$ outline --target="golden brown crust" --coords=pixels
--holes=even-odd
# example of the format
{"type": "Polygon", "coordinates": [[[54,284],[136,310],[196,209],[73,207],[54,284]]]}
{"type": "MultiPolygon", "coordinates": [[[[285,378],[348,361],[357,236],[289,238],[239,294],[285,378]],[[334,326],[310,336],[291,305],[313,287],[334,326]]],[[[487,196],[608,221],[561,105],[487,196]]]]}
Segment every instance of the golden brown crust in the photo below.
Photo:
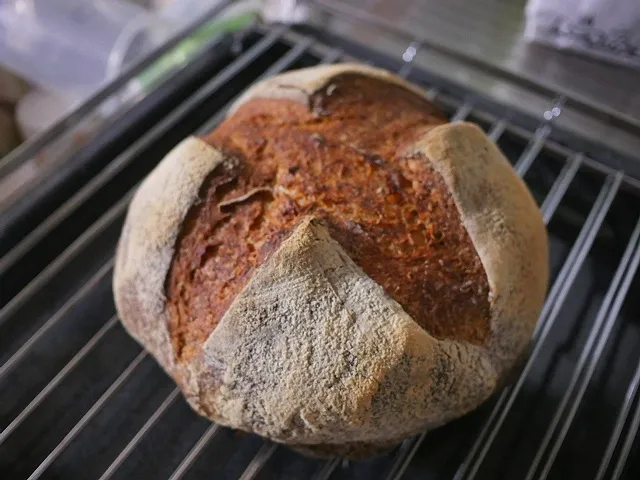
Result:
{"type": "Polygon", "coordinates": [[[418,155],[408,157],[403,150],[421,130],[447,122],[429,103],[418,101],[413,93],[369,77],[342,74],[311,97],[312,109],[286,99],[258,99],[248,102],[206,139],[236,159],[235,170],[212,175],[202,193],[202,201],[193,207],[183,227],[167,286],[167,296],[171,311],[170,331],[178,357],[188,361],[199,350],[255,270],[305,216],[311,214],[326,221],[332,235],[355,262],[433,336],[483,344],[490,334],[489,289],[484,269],[463,225],[452,197],[440,174],[418,155]]]}
{"type": "MultiPolygon", "coordinates": [[[[176,363],[169,334],[169,318],[165,297],[165,284],[180,227],[206,179],[224,155],[194,139],[189,143],[209,160],[183,163],[180,152],[170,156],[151,174],[132,203],[118,251],[114,289],[123,323],[158,359],[180,385],[192,406],[200,413],[223,424],[253,432],[287,444],[323,450],[326,445],[345,448],[348,455],[359,455],[367,445],[385,444],[437,426],[469,411],[488,398],[525,350],[542,304],[547,282],[547,246],[544,225],[533,199],[496,147],[477,127],[465,124],[431,127],[413,132],[411,139],[398,142],[398,158],[415,159],[417,169],[444,183],[485,272],[489,287],[490,329],[485,341],[477,344],[445,337],[438,339],[419,326],[393,298],[358,265],[328,217],[307,211],[277,248],[256,265],[247,282],[225,310],[214,331],[188,361],[176,363]],[[167,188],[171,174],[180,180],[181,189],[167,188]],[[146,219],[147,212],[155,212],[153,219],[146,219]],[[170,222],[162,217],[166,208],[170,222]]],[[[296,102],[303,107],[314,109],[313,95],[350,70],[361,75],[388,79],[394,86],[403,82],[380,71],[364,73],[347,65],[340,70],[310,69],[288,75],[284,89],[280,78],[256,87],[242,101],[247,108],[259,98],[296,102]]]]}

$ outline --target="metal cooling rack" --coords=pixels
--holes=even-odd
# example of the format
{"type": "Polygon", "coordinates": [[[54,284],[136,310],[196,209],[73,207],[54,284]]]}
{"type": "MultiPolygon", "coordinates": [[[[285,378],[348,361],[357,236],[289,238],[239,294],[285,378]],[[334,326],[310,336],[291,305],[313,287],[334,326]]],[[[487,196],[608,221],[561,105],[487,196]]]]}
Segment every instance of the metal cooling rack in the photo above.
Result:
{"type": "Polygon", "coordinates": [[[415,65],[416,42],[409,43],[394,58],[337,37],[325,38],[313,31],[259,26],[234,41],[234,56],[142,135],[81,186],[66,192],[66,200],[42,221],[22,228],[23,233],[8,238],[0,264],[2,300],[0,315],[0,478],[17,478],[170,478],[299,479],[500,478],[639,478],[637,429],[640,423],[640,303],[630,294],[640,286],[637,273],[640,260],[640,183],[620,167],[633,168],[635,160],[607,152],[601,158],[583,150],[584,140],[558,130],[556,122],[571,99],[553,93],[538,117],[527,116],[453,84],[415,65]],[[113,253],[130,197],[139,182],[173,145],[190,133],[205,135],[221,121],[230,103],[253,81],[293,68],[356,59],[388,68],[425,87],[428,97],[448,112],[452,121],[470,120],[479,123],[507,154],[538,200],[550,233],[552,282],[536,333],[530,358],[516,381],[478,411],[437,430],[409,439],[389,454],[364,462],[310,460],[268,441],[209,423],[191,411],[173,384],[149,356],[124,331],[116,318],[111,292],[113,253]]]}

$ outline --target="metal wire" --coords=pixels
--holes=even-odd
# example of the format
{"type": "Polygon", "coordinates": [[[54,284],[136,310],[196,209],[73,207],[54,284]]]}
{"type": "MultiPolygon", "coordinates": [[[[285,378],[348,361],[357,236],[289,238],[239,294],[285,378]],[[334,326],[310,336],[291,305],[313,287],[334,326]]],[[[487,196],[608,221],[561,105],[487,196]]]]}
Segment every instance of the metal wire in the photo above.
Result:
{"type": "Polygon", "coordinates": [[[526,480],[533,479],[556,430],[560,424],[560,430],[550,450],[542,471],[537,478],[544,479],[548,476],[552,465],[571,425],[592,376],[600,359],[618,316],[624,300],[637,270],[640,259],[640,219],[639,219],[596,317],[587,340],[584,345],[572,377],[566,389],[562,399],[550,424],[527,474],[526,480]],[[569,412],[565,411],[569,405],[569,412]]]}
{"type": "Polygon", "coordinates": [[[118,320],[115,314],[74,356],[56,375],[13,420],[0,434],[0,446],[15,430],[48,396],[66,377],[93,349],[112,328],[116,325],[118,320]]]}
{"type": "Polygon", "coordinates": [[[202,451],[213,437],[217,434],[220,429],[220,426],[216,424],[211,424],[202,436],[186,456],[170,477],[169,480],[180,480],[191,467],[202,451]]]}
{"type": "Polygon", "coordinates": [[[450,118],[450,122],[461,122],[466,119],[473,109],[473,100],[467,100],[460,106],[454,115],[450,118]]]}
{"type": "Polygon", "coordinates": [[[524,177],[535,159],[536,159],[551,131],[551,127],[548,125],[544,125],[536,130],[534,137],[516,163],[514,168],[520,177],[524,177]]]}
{"type": "Polygon", "coordinates": [[[326,461],[318,472],[313,476],[312,480],[328,480],[334,471],[342,461],[340,458],[337,457],[330,460],[326,461]]]}
{"type": "MultiPolygon", "coordinates": [[[[0,368],[0,383],[33,348],[38,341],[49,331],[61,321],[67,314],[71,310],[91,293],[97,285],[100,282],[110,273],[113,267],[113,259],[111,259],[96,272],[81,289],[76,292],[62,307],[39,328],[0,368]]],[[[1,318],[4,311],[0,313],[1,318]]]]}
{"type": "Polygon", "coordinates": [[[503,118],[500,118],[493,124],[488,133],[488,136],[492,141],[497,142],[504,132],[507,127],[508,123],[507,119],[503,118]]]}
{"type": "Polygon", "coordinates": [[[126,460],[146,435],[156,424],[164,414],[166,410],[170,407],[179,396],[180,392],[179,388],[176,387],[166,398],[154,412],[126,446],[109,466],[98,480],[108,480],[126,460]]]}
{"type": "MultiPolygon", "coordinates": [[[[624,442],[613,473],[611,479],[616,480],[620,478],[624,470],[626,463],[640,426],[640,403],[638,403],[630,425],[627,431],[627,435],[624,442]]],[[[637,384],[640,380],[640,376],[635,375],[633,380],[634,384],[634,388],[637,392],[637,384]]]]}
{"type": "Polygon", "coordinates": [[[581,231],[549,294],[534,334],[535,341],[533,349],[527,362],[516,384],[512,387],[507,387],[500,396],[468,455],[459,468],[454,478],[458,480],[465,478],[474,478],[482,462],[523,386],[528,374],[541,351],[547,337],[581,267],[583,262],[618,191],[622,180],[622,173],[607,178],[581,231]]]}
{"type": "Polygon", "coordinates": [[[404,441],[398,453],[390,471],[386,478],[388,480],[400,480],[429,432],[425,432],[417,437],[404,441]]]}
{"type": "Polygon", "coordinates": [[[278,448],[277,444],[266,440],[254,457],[241,476],[239,480],[253,480],[259,473],[278,448]]]}
{"type": "Polygon", "coordinates": [[[112,384],[85,414],[81,419],[67,434],[63,439],[48,455],[28,478],[28,480],[33,480],[38,479],[72,441],[104,406],[108,401],[125,383],[147,356],[147,352],[141,351],[137,356],[112,384]]]}
{"type": "Polygon", "coordinates": [[[583,154],[578,154],[573,156],[567,161],[558,177],[543,202],[541,207],[541,211],[544,223],[547,225],[551,219],[579,169],[582,164],[583,154]]]}
{"type": "MultiPolygon", "coordinates": [[[[640,362],[638,362],[637,368],[627,389],[625,396],[625,400],[619,413],[610,439],[602,459],[595,480],[603,480],[606,476],[610,462],[619,443],[621,437],[634,401],[638,400],[638,394],[640,391],[640,362]]],[[[621,474],[625,464],[633,442],[640,426],[640,401],[638,401],[632,422],[627,431],[627,435],[620,455],[614,469],[615,475],[609,478],[618,478],[621,474]]]]}

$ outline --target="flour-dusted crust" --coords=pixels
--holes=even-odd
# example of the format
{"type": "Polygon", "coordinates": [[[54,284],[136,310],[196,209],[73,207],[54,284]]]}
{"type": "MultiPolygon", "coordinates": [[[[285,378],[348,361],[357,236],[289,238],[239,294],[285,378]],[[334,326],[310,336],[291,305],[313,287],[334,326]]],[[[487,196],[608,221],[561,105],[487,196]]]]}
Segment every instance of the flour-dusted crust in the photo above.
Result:
{"type": "Polygon", "coordinates": [[[355,442],[381,443],[406,436],[407,430],[416,431],[435,426],[470,409],[487,396],[495,385],[495,373],[485,352],[471,345],[437,341],[415,323],[402,308],[359,268],[330,236],[321,222],[308,217],[263,267],[259,269],[204,346],[204,366],[207,371],[225,372],[218,378],[219,388],[200,385],[200,404],[208,405],[222,423],[249,430],[281,442],[305,444],[335,444],[355,442]]]}
{"type": "Polygon", "coordinates": [[[522,354],[529,341],[543,304],[548,284],[548,249],[546,229],[541,214],[530,192],[495,145],[478,126],[468,123],[456,123],[437,127],[422,137],[415,145],[407,147],[409,151],[422,153],[443,177],[455,199],[463,223],[471,238],[485,269],[491,290],[491,325],[492,333],[488,347],[492,362],[499,373],[504,374],[522,354]]]}
{"type": "MultiPolygon", "coordinates": [[[[133,199],[118,249],[114,285],[117,308],[128,331],[151,352],[180,385],[192,406],[200,413],[222,424],[256,433],[307,451],[352,455],[390,445],[420,431],[436,427],[475,408],[489,397],[526,350],[547,289],[547,243],[544,224],[532,196],[496,147],[477,126],[461,123],[432,128],[406,148],[406,154],[430,162],[447,183],[464,224],[483,264],[491,290],[491,334],[486,347],[459,341],[436,339],[416,323],[382,288],[361,270],[331,236],[321,220],[307,216],[273,255],[257,270],[202,347],[201,353],[185,363],[177,363],[169,335],[165,283],[183,221],[206,178],[225,160],[219,151],[192,137],[175,148],[147,178],[133,199]]],[[[420,92],[387,72],[363,66],[341,65],[307,69],[275,77],[251,88],[233,108],[257,98],[285,98],[307,103],[311,94],[330,85],[331,79],[347,73],[370,76],[420,92]]]]}
{"type": "Polygon", "coordinates": [[[189,209],[198,199],[199,190],[206,177],[226,159],[221,152],[198,139],[190,137],[178,144],[142,183],[132,199],[117,250],[113,286],[116,306],[122,322],[130,334],[152,353],[165,370],[171,374],[175,371],[174,355],[168,331],[168,314],[165,303],[165,281],[173,257],[175,244],[184,219],[189,209]]]}

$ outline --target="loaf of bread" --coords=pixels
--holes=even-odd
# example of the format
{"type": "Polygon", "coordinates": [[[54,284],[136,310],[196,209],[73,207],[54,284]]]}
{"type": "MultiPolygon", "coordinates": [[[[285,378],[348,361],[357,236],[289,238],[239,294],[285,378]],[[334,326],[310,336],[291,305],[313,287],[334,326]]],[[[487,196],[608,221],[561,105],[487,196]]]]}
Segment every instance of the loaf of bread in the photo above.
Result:
{"type": "Polygon", "coordinates": [[[500,388],[526,353],[546,293],[548,278],[547,233],[534,199],[499,150],[478,127],[468,123],[450,123],[417,88],[381,69],[345,64],[292,71],[254,85],[233,106],[226,120],[206,138],[188,138],[172,150],[143,182],[131,203],[117,252],[114,280],[115,303],[125,328],[152,354],[182,390],[196,412],[224,425],[255,433],[316,456],[343,455],[354,459],[381,451],[416,433],[433,428],[473,410],[500,388]]]}

